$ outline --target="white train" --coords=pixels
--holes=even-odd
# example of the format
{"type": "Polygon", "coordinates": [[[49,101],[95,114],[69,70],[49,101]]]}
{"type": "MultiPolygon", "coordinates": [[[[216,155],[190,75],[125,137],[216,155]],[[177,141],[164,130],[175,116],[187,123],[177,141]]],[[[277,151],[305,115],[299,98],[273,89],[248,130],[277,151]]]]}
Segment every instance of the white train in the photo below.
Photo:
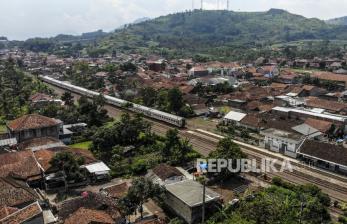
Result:
{"type": "MultiPolygon", "coordinates": [[[[143,114],[145,116],[158,120],[162,121],[181,128],[185,127],[185,118],[178,116],[173,115],[169,113],[164,112],[154,109],[150,108],[140,105],[132,103],[128,101],[113,97],[106,95],[105,94],[105,98],[107,103],[118,107],[125,108],[130,111],[143,114]]],[[[40,75],[39,78],[45,82],[82,95],[92,98],[92,97],[100,95],[100,93],[93,91],[77,86],[73,85],[69,83],[57,80],[48,76],[44,76],[40,75]]]]}

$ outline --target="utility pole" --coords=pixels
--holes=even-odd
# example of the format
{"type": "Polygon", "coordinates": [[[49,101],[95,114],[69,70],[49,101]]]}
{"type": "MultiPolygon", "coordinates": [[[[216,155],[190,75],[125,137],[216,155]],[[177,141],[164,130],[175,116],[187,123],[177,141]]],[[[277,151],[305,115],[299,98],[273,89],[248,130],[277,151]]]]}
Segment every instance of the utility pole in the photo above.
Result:
{"type": "Polygon", "coordinates": [[[205,199],[206,195],[205,197],[206,193],[206,185],[205,181],[206,182],[204,178],[203,183],[203,196],[202,211],[202,224],[204,224],[205,220],[205,199]]]}

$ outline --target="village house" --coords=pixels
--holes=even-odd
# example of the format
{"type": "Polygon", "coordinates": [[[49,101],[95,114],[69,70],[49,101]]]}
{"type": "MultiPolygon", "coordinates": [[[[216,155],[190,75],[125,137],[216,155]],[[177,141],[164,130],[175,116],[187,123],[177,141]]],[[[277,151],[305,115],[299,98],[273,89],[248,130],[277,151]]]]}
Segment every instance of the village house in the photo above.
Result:
{"type": "MultiPolygon", "coordinates": [[[[174,212],[183,219],[189,224],[196,223],[200,222],[202,217],[202,208],[203,200],[202,196],[203,186],[199,183],[195,181],[191,180],[182,180],[184,181],[175,182],[165,185],[166,193],[165,192],[166,197],[164,202],[168,208],[174,212]]],[[[205,204],[205,208],[206,214],[211,213],[214,211],[217,211],[220,205],[221,196],[217,193],[210,189],[206,187],[205,204]]]]}
{"type": "Polygon", "coordinates": [[[28,186],[37,187],[42,187],[42,181],[43,175],[42,171],[35,158],[33,152],[29,150],[24,150],[26,151],[15,152],[0,154],[0,177],[6,177],[9,175],[15,176],[24,180],[30,185],[28,186]]]}
{"type": "Polygon", "coordinates": [[[6,176],[8,177],[0,177],[0,222],[5,224],[10,223],[35,224],[51,224],[56,223],[56,219],[41,196],[37,191],[29,187],[25,181],[17,177],[6,176]]]}
{"type": "Polygon", "coordinates": [[[8,224],[12,223],[31,224],[53,224],[54,219],[52,222],[48,222],[45,220],[43,212],[41,207],[38,202],[35,202],[25,207],[20,209],[9,207],[4,207],[3,210],[4,211],[4,215],[0,215],[0,223],[8,224]]]}
{"type": "Polygon", "coordinates": [[[312,140],[306,140],[303,144],[298,151],[299,158],[303,160],[312,165],[313,165],[336,172],[340,172],[346,174],[347,174],[347,149],[341,145],[333,144],[312,140]]]}
{"type": "Polygon", "coordinates": [[[290,118],[294,120],[300,120],[304,121],[308,118],[316,119],[326,121],[332,122],[334,125],[343,127],[344,130],[346,127],[347,118],[346,116],[330,114],[323,113],[322,109],[304,110],[306,109],[298,108],[280,107],[276,107],[272,109],[271,113],[276,116],[282,118],[290,118]]]}
{"type": "Polygon", "coordinates": [[[205,68],[200,66],[201,67],[194,67],[190,69],[188,73],[190,75],[188,76],[192,78],[195,77],[203,77],[209,75],[209,73],[208,69],[205,68]]]}
{"type": "Polygon", "coordinates": [[[36,114],[28,114],[30,115],[25,115],[8,123],[7,126],[8,131],[11,137],[15,137],[19,143],[23,142],[23,141],[35,138],[46,137],[50,137],[59,138],[59,131],[62,125],[62,121],[55,119],[36,114]]]}
{"type": "Polygon", "coordinates": [[[338,114],[346,115],[347,113],[347,104],[338,102],[321,99],[314,97],[310,97],[305,100],[306,101],[305,106],[309,108],[319,108],[323,109],[328,112],[338,114]]]}
{"type": "Polygon", "coordinates": [[[104,187],[101,189],[100,190],[101,193],[105,194],[105,195],[114,199],[118,200],[124,197],[127,193],[129,189],[130,185],[131,184],[127,182],[123,182],[123,183],[116,184],[104,187]]]}
{"type": "Polygon", "coordinates": [[[125,223],[126,222],[120,213],[115,200],[101,193],[84,192],[82,195],[65,201],[59,204],[58,208],[58,218],[61,223],[72,224],[78,223],[79,224],[104,223],[109,224],[125,223]]]}
{"type": "Polygon", "coordinates": [[[239,122],[245,117],[246,117],[247,114],[239,112],[234,111],[230,111],[229,113],[224,116],[223,121],[224,124],[231,124],[238,125],[239,127],[239,122]]]}
{"type": "Polygon", "coordinates": [[[268,129],[267,129],[260,131],[260,134],[264,136],[264,140],[261,144],[261,146],[268,150],[286,155],[291,157],[296,158],[296,154],[297,150],[302,142],[303,141],[302,136],[293,132],[289,132],[272,128],[268,129]]]}
{"type": "Polygon", "coordinates": [[[278,76],[279,76],[280,72],[279,68],[275,65],[271,65],[273,66],[266,66],[260,67],[256,69],[256,73],[259,73],[268,78],[272,78],[278,76]]]}
{"type": "Polygon", "coordinates": [[[321,88],[314,86],[308,85],[304,85],[302,86],[296,86],[292,89],[290,91],[287,95],[293,97],[302,97],[315,96],[319,96],[323,94],[327,93],[327,91],[321,88]]]}
{"type": "Polygon", "coordinates": [[[165,70],[166,65],[164,60],[150,60],[146,61],[146,63],[147,65],[149,70],[157,72],[161,72],[165,70]]]}
{"type": "Polygon", "coordinates": [[[54,98],[46,94],[42,93],[37,93],[33,95],[29,98],[30,103],[33,108],[40,108],[51,104],[58,105],[62,105],[63,101],[58,99],[54,99],[54,98]]]}
{"type": "Polygon", "coordinates": [[[176,168],[166,164],[159,164],[151,170],[149,170],[146,176],[154,183],[158,184],[163,186],[164,185],[175,182],[181,181],[185,179],[185,176],[176,168]]]}
{"type": "Polygon", "coordinates": [[[341,86],[342,89],[346,89],[347,85],[347,76],[345,75],[332,73],[330,72],[314,72],[309,76],[312,78],[317,78],[320,80],[325,80],[334,82],[341,86]]]}

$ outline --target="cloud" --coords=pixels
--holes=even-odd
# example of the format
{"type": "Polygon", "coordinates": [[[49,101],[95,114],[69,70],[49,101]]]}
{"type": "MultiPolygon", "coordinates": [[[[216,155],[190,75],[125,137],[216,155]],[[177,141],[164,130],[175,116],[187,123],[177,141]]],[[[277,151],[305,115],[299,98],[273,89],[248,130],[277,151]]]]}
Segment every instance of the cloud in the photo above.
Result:
{"type": "MultiPolygon", "coordinates": [[[[7,36],[11,39],[24,39],[37,36],[53,36],[61,33],[72,34],[77,34],[102,29],[109,31],[142,17],[150,17],[152,18],[171,13],[184,11],[192,8],[192,0],[1,0],[0,27],[1,35],[7,36]]],[[[325,19],[343,16],[347,15],[347,0],[230,0],[230,8],[235,11],[264,11],[270,8],[280,8],[285,9],[291,12],[309,17],[315,17],[325,19]]],[[[226,8],[226,0],[204,0],[204,9],[216,9],[219,1],[219,8],[226,8]]],[[[200,0],[194,0],[194,4],[195,8],[200,8],[200,0]]]]}

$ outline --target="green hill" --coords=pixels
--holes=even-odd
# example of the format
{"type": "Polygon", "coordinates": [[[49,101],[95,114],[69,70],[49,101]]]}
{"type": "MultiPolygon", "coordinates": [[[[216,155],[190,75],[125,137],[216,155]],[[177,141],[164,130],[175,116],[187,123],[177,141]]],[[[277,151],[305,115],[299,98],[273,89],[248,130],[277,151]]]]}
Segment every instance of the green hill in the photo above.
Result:
{"type": "Polygon", "coordinates": [[[245,49],[258,48],[275,44],[284,43],[302,40],[343,40],[347,38],[347,28],[343,26],[331,25],[319,19],[309,19],[299,15],[292,14],[286,11],[278,9],[272,9],[266,12],[244,12],[222,11],[205,11],[197,10],[190,12],[172,14],[137,24],[131,25],[116,31],[100,41],[97,46],[100,49],[107,49],[138,50],[142,51],[160,49],[164,48],[165,51],[173,51],[178,54],[183,53],[202,53],[213,54],[219,51],[227,51],[230,49],[241,48],[245,49]]]}
{"type": "Polygon", "coordinates": [[[328,20],[326,20],[327,25],[328,24],[335,25],[347,25],[347,16],[344,17],[336,18],[328,20]]]}

